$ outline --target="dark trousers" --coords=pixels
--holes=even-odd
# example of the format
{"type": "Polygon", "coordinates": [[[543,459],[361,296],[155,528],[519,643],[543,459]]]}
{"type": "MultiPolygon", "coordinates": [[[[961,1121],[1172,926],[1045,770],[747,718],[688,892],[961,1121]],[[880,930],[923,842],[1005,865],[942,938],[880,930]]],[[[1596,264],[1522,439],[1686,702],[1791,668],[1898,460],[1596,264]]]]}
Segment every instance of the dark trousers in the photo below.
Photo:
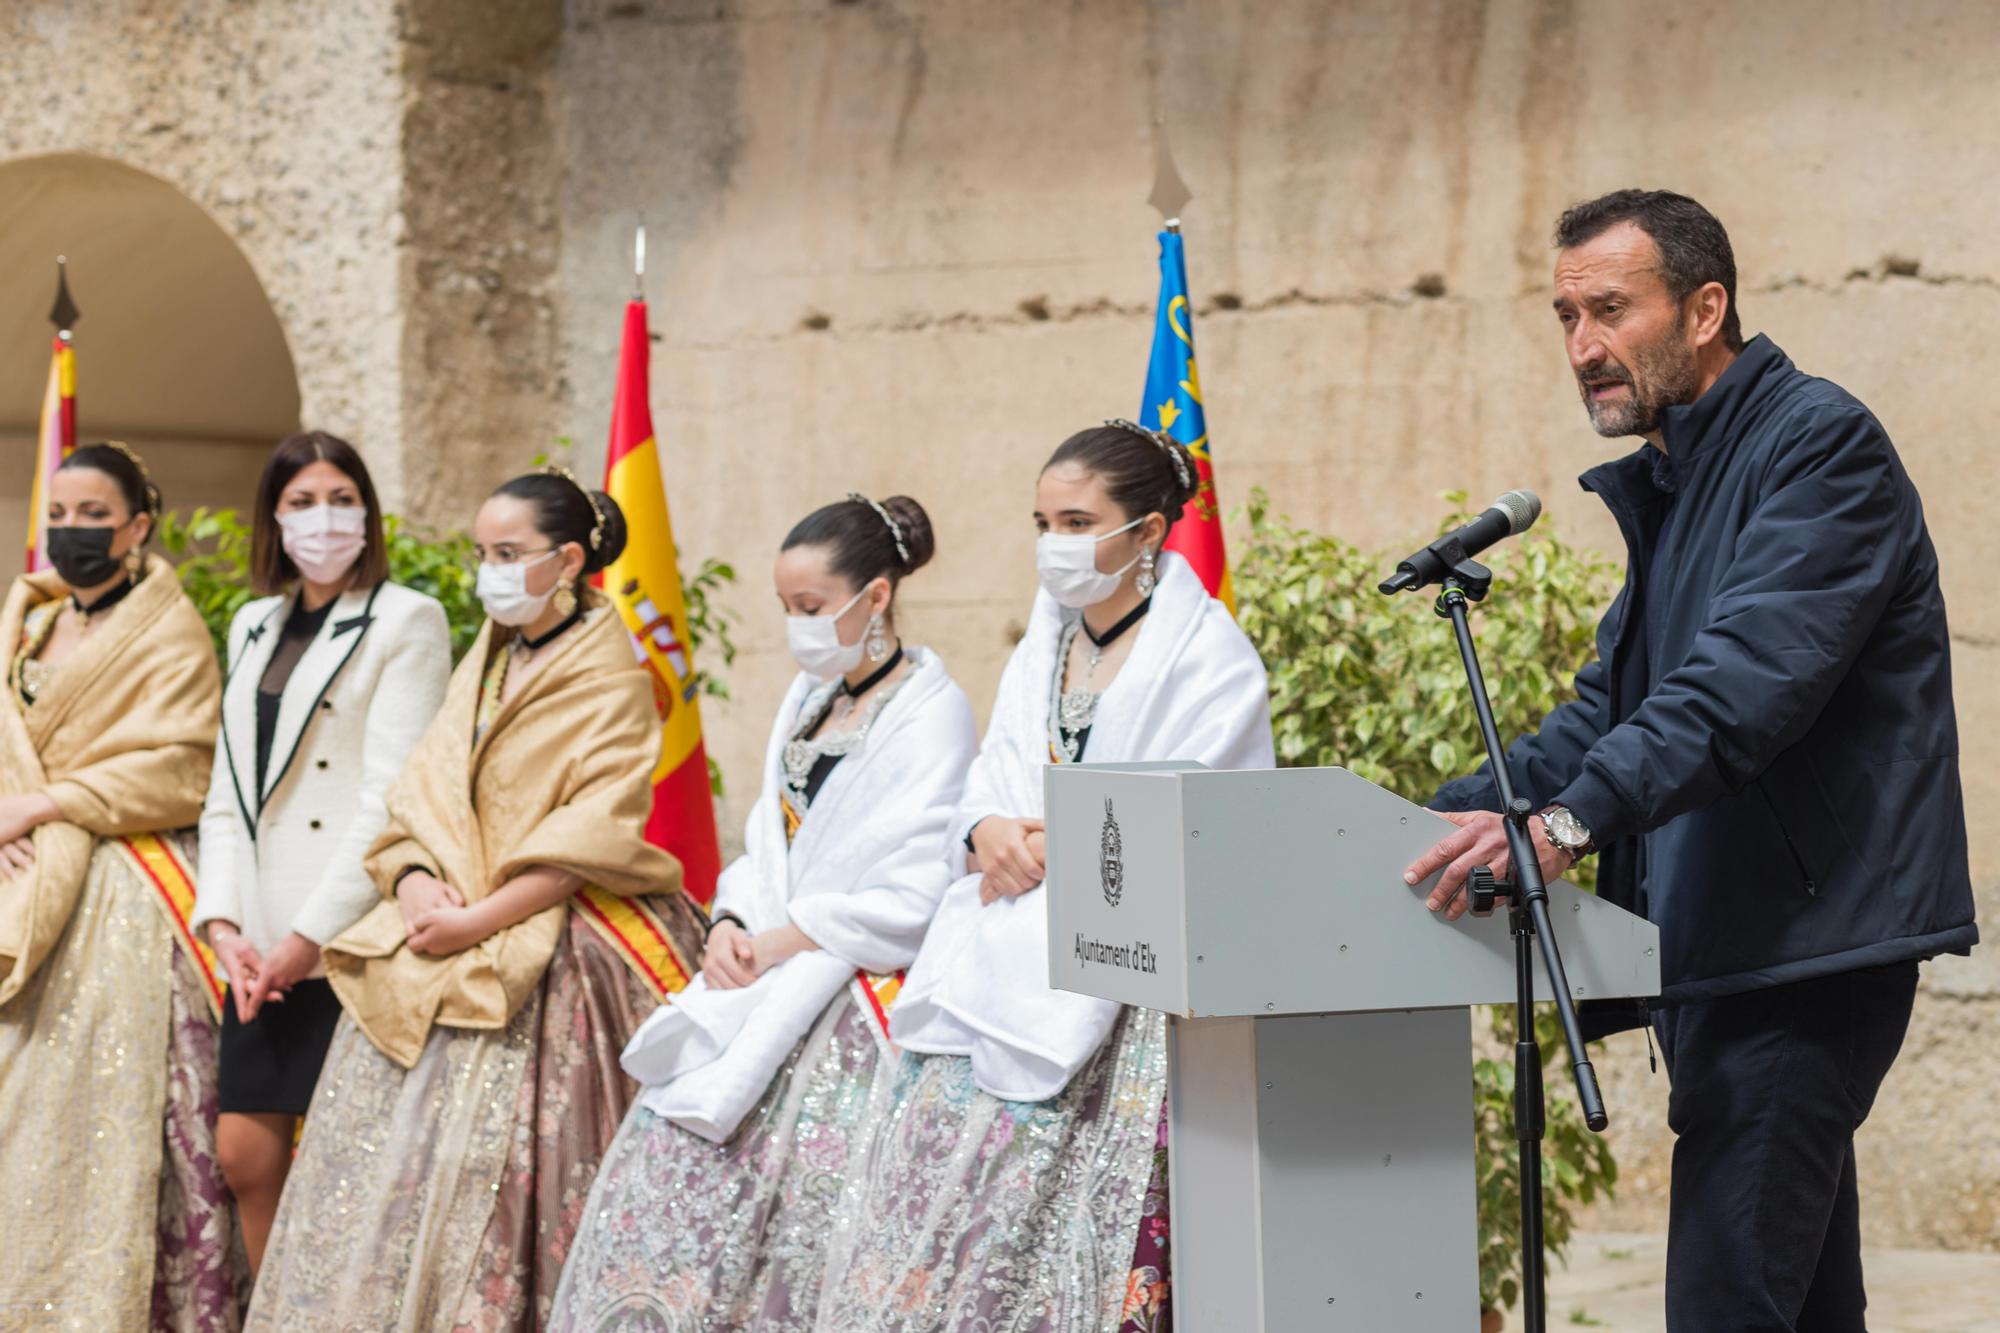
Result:
{"type": "Polygon", "coordinates": [[[1911,961],[1664,1009],[1654,1017],[1671,1081],[1669,1122],[1677,1137],[1672,1166],[1666,1307],[1669,1333],[1865,1333],[1865,1301],[1860,1255],[1859,1208],[1853,1140],[1904,1040],[1916,988],[1918,964],[1911,961]]]}

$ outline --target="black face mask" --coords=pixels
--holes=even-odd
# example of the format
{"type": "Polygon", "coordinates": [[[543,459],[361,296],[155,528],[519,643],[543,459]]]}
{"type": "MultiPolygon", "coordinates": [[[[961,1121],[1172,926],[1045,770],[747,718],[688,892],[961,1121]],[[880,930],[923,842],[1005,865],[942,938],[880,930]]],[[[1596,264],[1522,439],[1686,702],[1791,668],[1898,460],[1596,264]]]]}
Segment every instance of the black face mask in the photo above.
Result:
{"type": "Polygon", "coordinates": [[[93,588],[108,582],[123,571],[122,561],[110,554],[116,531],[113,527],[52,527],[47,532],[47,552],[50,561],[61,578],[73,589],[93,588]]]}

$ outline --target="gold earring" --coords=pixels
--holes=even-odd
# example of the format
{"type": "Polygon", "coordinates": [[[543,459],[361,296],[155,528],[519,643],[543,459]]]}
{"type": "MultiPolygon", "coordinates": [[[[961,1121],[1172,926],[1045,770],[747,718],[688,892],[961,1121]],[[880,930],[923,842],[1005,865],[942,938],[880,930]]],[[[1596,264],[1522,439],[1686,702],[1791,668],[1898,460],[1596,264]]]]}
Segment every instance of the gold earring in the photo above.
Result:
{"type": "Polygon", "coordinates": [[[577,604],[573,581],[565,577],[559,584],[554,599],[554,606],[559,616],[566,618],[574,612],[577,604]]]}
{"type": "Polygon", "coordinates": [[[142,572],[144,565],[144,557],[139,547],[134,546],[123,559],[128,579],[136,581],[142,572]]]}

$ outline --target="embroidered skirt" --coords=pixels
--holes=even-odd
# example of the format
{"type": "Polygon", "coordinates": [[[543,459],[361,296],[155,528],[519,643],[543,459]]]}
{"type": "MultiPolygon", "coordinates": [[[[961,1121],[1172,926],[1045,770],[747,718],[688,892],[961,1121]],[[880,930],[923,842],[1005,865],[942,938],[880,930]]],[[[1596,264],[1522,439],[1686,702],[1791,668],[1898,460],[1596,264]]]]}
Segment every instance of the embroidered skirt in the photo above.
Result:
{"type": "Polygon", "coordinates": [[[843,1187],[880,1091],[878,1075],[895,1067],[877,1021],[850,986],[843,989],[790,1054],[765,1095],[727,1144],[716,1145],[635,1104],[599,1175],[556,1301],[553,1329],[662,1333],[717,1329],[804,1333],[814,1328],[827,1246],[843,1187]]]}

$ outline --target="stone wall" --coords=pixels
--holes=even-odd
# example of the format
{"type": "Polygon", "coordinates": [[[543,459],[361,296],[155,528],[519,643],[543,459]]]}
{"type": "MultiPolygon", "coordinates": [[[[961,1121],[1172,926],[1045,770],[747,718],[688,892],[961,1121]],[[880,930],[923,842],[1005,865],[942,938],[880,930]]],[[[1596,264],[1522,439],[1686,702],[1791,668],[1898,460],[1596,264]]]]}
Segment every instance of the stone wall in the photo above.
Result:
{"type": "MultiPolygon", "coordinates": [[[[1977,595],[2000,478],[1984,429],[2000,399],[1979,352],[2000,329],[2000,282],[1986,241],[1996,155],[1989,59],[2000,21],[1982,7],[1803,2],[1607,8],[1547,0],[1191,3],[624,3],[572,0],[557,60],[564,179],[559,324],[566,429],[600,458],[634,213],[651,224],[656,409],[683,552],[735,561],[747,651],[733,674],[736,702],[707,712],[739,820],[770,710],[791,670],[766,591],[768,560],[791,521],[850,489],[914,494],[933,511],[940,556],[904,590],[906,630],[939,648],[982,706],[1033,591],[1031,487],[1039,462],[1069,430],[1138,406],[1154,289],[1149,125],[1164,113],[1195,200],[1185,213],[1203,383],[1225,504],[1263,484],[1293,516],[1370,544],[1405,542],[1428,529],[1445,488],[1538,490],[1554,524],[1608,551],[1616,530],[1572,478],[1616,449],[1587,430],[1547,307],[1552,219],[1571,200],[1627,184],[1673,186],[1703,199],[1732,227],[1745,323],[1859,394],[1884,418],[1927,500],[1952,606],[1975,867],[1989,921],[2000,906],[2000,713],[1979,683],[2000,668],[2000,614],[1977,595]]],[[[1952,959],[1932,970],[1907,1051],[1863,1140],[1871,1236],[1908,1243],[1993,1245],[2000,1130],[1983,1110],[1999,1089],[2000,968],[1952,959]]],[[[1661,1226],[1667,1153],[1664,1077],[1647,1080],[1643,1042],[1614,1044],[1603,1058],[1628,1182],[1607,1223],[1661,1226]]]]}

